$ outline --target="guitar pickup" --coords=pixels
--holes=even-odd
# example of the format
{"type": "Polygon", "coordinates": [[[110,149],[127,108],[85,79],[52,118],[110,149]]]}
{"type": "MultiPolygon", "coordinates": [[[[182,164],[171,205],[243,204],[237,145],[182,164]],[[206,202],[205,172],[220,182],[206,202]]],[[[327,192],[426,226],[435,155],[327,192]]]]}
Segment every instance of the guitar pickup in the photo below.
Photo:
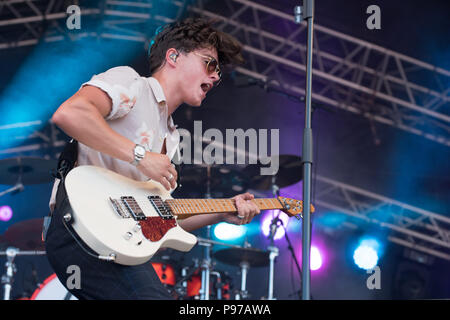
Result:
{"type": "Polygon", "coordinates": [[[162,219],[166,220],[171,219],[175,218],[174,217],[170,209],[164,202],[161,198],[160,196],[147,196],[148,200],[149,200],[153,207],[162,219]]]}
{"type": "Polygon", "coordinates": [[[134,198],[135,197],[129,196],[122,196],[121,199],[122,202],[125,206],[129,213],[133,218],[133,219],[137,221],[146,219],[146,217],[142,210],[134,198]]]}

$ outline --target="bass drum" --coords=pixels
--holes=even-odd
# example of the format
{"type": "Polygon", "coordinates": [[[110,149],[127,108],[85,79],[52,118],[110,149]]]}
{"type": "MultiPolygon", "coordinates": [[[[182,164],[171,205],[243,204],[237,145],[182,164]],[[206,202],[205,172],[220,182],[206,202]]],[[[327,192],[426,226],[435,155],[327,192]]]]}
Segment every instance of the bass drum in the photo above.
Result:
{"type": "Polygon", "coordinates": [[[79,300],[69,292],[62,284],[59,280],[56,274],[52,274],[46,279],[44,281],[40,286],[33,294],[29,300],[79,300]]]}

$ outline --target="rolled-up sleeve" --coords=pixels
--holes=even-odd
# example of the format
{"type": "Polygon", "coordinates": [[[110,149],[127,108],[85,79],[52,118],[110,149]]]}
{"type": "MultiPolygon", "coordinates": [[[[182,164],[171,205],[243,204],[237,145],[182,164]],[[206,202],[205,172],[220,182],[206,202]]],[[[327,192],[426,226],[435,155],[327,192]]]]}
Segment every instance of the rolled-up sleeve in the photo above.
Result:
{"type": "Polygon", "coordinates": [[[112,108],[110,113],[106,116],[106,120],[113,120],[124,116],[129,113],[136,104],[136,100],[139,95],[140,87],[141,86],[140,75],[132,68],[125,66],[112,68],[100,74],[94,76],[87,82],[83,83],[81,87],[88,85],[94,86],[99,88],[109,95],[112,101],[112,108]]]}

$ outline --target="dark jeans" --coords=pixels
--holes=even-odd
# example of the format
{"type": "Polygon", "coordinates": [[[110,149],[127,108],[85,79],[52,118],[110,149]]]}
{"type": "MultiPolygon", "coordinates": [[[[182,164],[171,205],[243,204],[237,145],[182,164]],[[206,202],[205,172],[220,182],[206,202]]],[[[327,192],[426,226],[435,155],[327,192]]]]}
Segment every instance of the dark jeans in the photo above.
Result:
{"type": "MultiPolygon", "coordinates": [[[[86,253],[77,243],[69,233],[62,222],[64,214],[72,211],[62,182],[60,184],[55,208],[45,242],[47,255],[49,262],[62,284],[78,299],[117,300],[137,299],[168,300],[173,298],[161,282],[150,262],[136,266],[126,266],[111,262],[100,260],[86,253]],[[69,266],[77,266],[80,274],[80,289],[75,288],[71,289],[67,288],[67,282],[74,284],[73,280],[74,272],[69,266]]],[[[89,248],[78,236],[77,238],[85,248],[89,248]]],[[[71,228],[72,233],[76,235],[75,231],[71,228]]]]}

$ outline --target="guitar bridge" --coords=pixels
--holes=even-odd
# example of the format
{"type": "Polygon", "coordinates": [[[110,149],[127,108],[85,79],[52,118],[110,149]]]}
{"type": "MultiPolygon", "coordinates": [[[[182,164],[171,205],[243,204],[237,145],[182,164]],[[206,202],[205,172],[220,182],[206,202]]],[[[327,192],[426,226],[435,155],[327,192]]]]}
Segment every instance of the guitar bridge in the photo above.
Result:
{"type": "Polygon", "coordinates": [[[109,199],[115,212],[121,217],[124,218],[130,218],[131,216],[123,206],[119,200],[115,199],[113,199],[110,197],[109,199]]]}

